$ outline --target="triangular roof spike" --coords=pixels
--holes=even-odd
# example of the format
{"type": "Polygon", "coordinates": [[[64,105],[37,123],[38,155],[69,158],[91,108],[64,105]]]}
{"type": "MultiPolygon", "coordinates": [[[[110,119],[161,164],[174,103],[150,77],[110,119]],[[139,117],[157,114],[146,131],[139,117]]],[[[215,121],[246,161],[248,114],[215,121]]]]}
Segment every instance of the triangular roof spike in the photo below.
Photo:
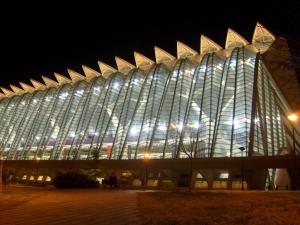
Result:
{"type": "Polygon", "coordinates": [[[5,95],[6,97],[10,97],[16,94],[12,91],[6,88],[2,87],[0,87],[0,88],[5,95]]]}
{"type": "Polygon", "coordinates": [[[200,54],[204,54],[218,51],[222,49],[222,47],[216,43],[206,36],[205,35],[201,35],[200,40],[200,54]]]}
{"type": "Polygon", "coordinates": [[[131,70],[135,68],[135,66],[125,60],[121,58],[116,56],[115,59],[118,70],[119,71],[125,74],[126,74],[131,70]]]}
{"type": "Polygon", "coordinates": [[[137,67],[150,66],[154,64],[155,62],[143,55],[135,51],[134,52],[134,56],[135,62],[137,67]]]}
{"type": "Polygon", "coordinates": [[[26,92],[27,92],[31,93],[35,91],[35,88],[25,83],[21,82],[19,82],[21,86],[24,90],[26,92]]]}
{"type": "Polygon", "coordinates": [[[30,79],[31,82],[33,86],[36,90],[42,90],[46,89],[46,86],[40,82],[33,79],[30,79]]]}
{"type": "Polygon", "coordinates": [[[257,22],[254,32],[252,40],[252,42],[255,47],[259,52],[263,53],[268,50],[268,49],[272,44],[275,41],[276,37],[269,31],[265,28],[259,23],[257,22]]]}
{"type": "Polygon", "coordinates": [[[257,40],[262,41],[261,39],[265,38],[270,39],[274,40],[273,41],[277,38],[274,35],[261,24],[258,22],[257,22],[254,32],[252,40],[252,43],[259,41],[257,40]]]}
{"type": "Polygon", "coordinates": [[[81,80],[85,80],[86,78],[86,77],[75,71],[70,69],[67,69],[68,72],[71,78],[72,82],[76,82],[81,80]]]}
{"type": "Polygon", "coordinates": [[[237,47],[244,46],[249,44],[249,42],[239,34],[237,32],[230,28],[228,28],[228,30],[226,40],[225,48],[232,48],[237,47]]]}
{"type": "Polygon", "coordinates": [[[154,47],[155,53],[156,63],[161,63],[174,60],[176,59],[175,57],[166,51],[156,46],[154,47]]]}
{"type": "Polygon", "coordinates": [[[0,93],[0,94],[0,98],[8,97],[4,94],[2,93],[0,93]]]}
{"type": "Polygon", "coordinates": [[[101,75],[101,73],[97,72],[99,71],[94,70],[87,66],[83,65],[82,66],[82,67],[84,74],[85,75],[87,79],[91,79],[93,78],[101,75]]]}
{"type": "Polygon", "coordinates": [[[25,91],[22,89],[14,85],[10,85],[11,88],[15,94],[20,95],[24,93],[25,91]]]}
{"type": "Polygon", "coordinates": [[[55,81],[45,76],[42,76],[42,78],[43,80],[46,85],[46,87],[51,88],[49,87],[54,87],[58,86],[58,83],[55,81]]]}
{"type": "Polygon", "coordinates": [[[105,77],[107,77],[107,75],[117,72],[118,71],[114,68],[108,65],[107,64],[100,61],[98,61],[98,64],[100,68],[101,74],[105,77]]]}
{"type": "Polygon", "coordinates": [[[59,85],[68,84],[66,83],[71,83],[72,81],[68,78],[60,74],[56,73],[54,73],[54,75],[57,80],[59,84],[59,85]]]}
{"type": "Polygon", "coordinates": [[[198,54],[197,52],[188,46],[183,43],[179,41],[177,41],[177,58],[184,58],[196,55],[198,54]]]}

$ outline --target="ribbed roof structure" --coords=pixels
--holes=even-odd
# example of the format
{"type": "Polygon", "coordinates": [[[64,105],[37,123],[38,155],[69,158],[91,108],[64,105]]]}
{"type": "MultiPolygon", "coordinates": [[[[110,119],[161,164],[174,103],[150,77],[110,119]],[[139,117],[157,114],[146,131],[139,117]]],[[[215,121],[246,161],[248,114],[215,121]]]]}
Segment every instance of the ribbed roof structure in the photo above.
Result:
{"type": "Polygon", "coordinates": [[[155,62],[139,53],[134,52],[136,66],[116,56],[116,68],[99,61],[100,72],[83,65],[83,75],[68,68],[69,78],[57,73],[54,73],[56,80],[43,76],[44,84],[31,79],[32,86],[21,82],[21,87],[11,86],[12,90],[1,88],[3,93],[0,97],[0,141],[1,151],[6,159],[34,159],[38,157],[45,159],[90,159],[94,156],[104,159],[142,159],[145,152],[149,153],[151,158],[178,158],[187,157],[187,151],[195,157],[229,157],[240,156],[240,147],[245,147],[248,155],[278,155],[283,148],[289,147],[291,127],[285,117],[291,109],[264,63],[262,55],[275,41],[275,36],[258,23],[256,27],[251,44],[235,31],[229,28],[224,49],[206,36],[201,36],[199,53],[181,42],[177,41],[177,58],[159,47],[155,47],[155,62]]]}

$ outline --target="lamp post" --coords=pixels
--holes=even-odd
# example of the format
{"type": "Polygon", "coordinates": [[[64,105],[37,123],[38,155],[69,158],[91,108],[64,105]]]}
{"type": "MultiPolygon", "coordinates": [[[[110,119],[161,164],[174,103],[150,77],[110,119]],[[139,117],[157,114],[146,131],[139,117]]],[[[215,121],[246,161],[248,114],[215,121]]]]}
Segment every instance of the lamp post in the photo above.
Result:
{"type": "Polygon", "coordinates": [[[241,152],[241,174],[242,186],[242,190],[244,190],[244,181],[243,166],[243,151],[246,149],[243,147],[239,147],[239,149],[241,152]]]}
{"type": "Polygon", "coordinates": [[[296,155],[295,138],[295,127],[297,120],[298,122],[298,118],[297,114],[293,113],[288,115],[288,119],[291,121],[292,125],[292,132],[293,148],[293,165],[294,163],[293,167],[294,171],[293,172],[293,176],[292,189],[296,190],[296,178],[297,180],[296,174],[297,168],[296,159],[296,155]]]}
{"type": "Polygon", "coordinates": [[[36,184],[38,181],[39,175],[38,174],[39,166],[39,162],[41,158],[39,157],[37,157],[36,160],[37,165],[36,170],[37,175],[36,180],[36,184]]]}
{"type": "Polygon", "coordinates": [[[144,153],[145,165],[145,173],[144,184],[144,188],[148,187],[147,186],[147,181],[148,171],[147,162],[150,157],[150,154],[147,152],[144,153]]]}
{"type": "Polygon", "coordinates": [[[4,192],[3,191],[3,184],[2,180],[3,176],[3,163],[2,152],[1,150],[0,161],[1,159],[0,168],[0,193],[4,192]]]}

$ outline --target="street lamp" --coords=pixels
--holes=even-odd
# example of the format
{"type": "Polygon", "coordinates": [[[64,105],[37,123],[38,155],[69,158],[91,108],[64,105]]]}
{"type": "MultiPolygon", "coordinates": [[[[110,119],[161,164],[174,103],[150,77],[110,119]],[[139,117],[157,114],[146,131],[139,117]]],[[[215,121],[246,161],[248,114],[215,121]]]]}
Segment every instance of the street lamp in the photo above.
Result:
{"type": "Polygon", "coordinates": [[[242,186],[242,190],[244,190],[244,181],[243,166],[243,151],[246,149],[243,147],[239,147],[239,149],[241,152],[241,174],[242,186]]]}
{"type": "Polygon", "coordinates": [[[147,161],[150,157],[150,154],[147,152],[144,153],[145,165],[145,172],[144,185],[145,189],[147,186],[147,178],[148,174],[147,161]]]}
{"type": "Polygon", "coordinates": [[[0,167],[0,193],[4,192],[3,191],[3,184],[2,180],[3,176],[3,163],[2,152],[1,150],[0,159],[1,160],[0,167]]]}
{"type": "Polygon", "coordinates": [[[292,131],[293,147],[293,164],[294,162],[293,168],[294,166],[293,177],[292,188],[295,189],[296,189],[296,172],[297,170],[296,165],[297,167],[296,162],[296,155],[295,138],[295,127],[297,120],[298,122],[298,118],[297,114],[293,113],[287,116],[288,120],[290,120],[292,124],[292,131]]]}
{"type": "Polygon", "coordinates": [[[38,177],[39,177],[38,173],[39,167],[39,162],[41,158],[40,157],[36,157],[37,166],[36,169],[37,176],[36,177],[36,184],[38,181],[38,177]]]}

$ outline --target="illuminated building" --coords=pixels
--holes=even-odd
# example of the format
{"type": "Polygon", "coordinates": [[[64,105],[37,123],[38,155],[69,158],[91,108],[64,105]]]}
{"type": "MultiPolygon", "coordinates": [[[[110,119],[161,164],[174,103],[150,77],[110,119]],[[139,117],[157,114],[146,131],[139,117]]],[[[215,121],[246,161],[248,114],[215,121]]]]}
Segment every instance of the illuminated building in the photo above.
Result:
{"type": "Polygon", "coordinates": [[[241,157],[240,147],[245,147],[245,156],[278,156],[291,146],[291,126],[286,115],[299,106],[299,89],[295,74],[287,75],[286,81],[290,82],[288,88],[278,71],[273,68],[274,62],[268,58],[274,57],[274,46],[285,41],[276,37],[258,23],[255,29],[251,44],[232,29],[228,30],[225,47],[224,49],[206,36],[201,36],[199,53],[182,43],[177,41],[177,58],[155,46],[156,62],[136,52],[134,54],[136,66],[116,56],[117,69],[99,61],[100,72],[83,65],[83,75],[68,69],[70,79],[55,72],[56,81],[43,76],[44,84],[31,79],[32,86],[20,82],[21,88],[11,85],[11,90],[3,88],[0,103],[0,136],[1,150],[6,160],[33,160],[39,157],[43,160],[78,160],[101,159],[116,160],[143,159],[146,152],[150,159],[163,159],[188,158],[188,152],[192,152],[192,158],[241,157]]]}

